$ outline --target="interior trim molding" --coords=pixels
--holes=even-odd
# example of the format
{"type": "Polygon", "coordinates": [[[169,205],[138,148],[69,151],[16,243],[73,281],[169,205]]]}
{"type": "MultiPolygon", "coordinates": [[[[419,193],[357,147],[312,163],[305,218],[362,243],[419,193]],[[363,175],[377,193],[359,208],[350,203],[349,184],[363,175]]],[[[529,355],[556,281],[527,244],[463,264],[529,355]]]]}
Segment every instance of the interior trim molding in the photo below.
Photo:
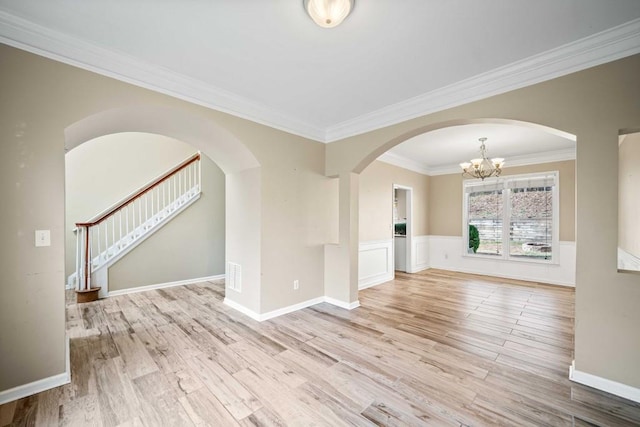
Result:
{"type": "Polygon", "coordinates": [[[575,382],[603,391],[640,403],[640,389],[621,383],[601,377],[578,370],[575,367],[575,359],[569,367],[569,379],[575,382]]]}
{"type": "Polygon", "coordinates": [[[140,292],[142,292],[150,290],[166,288],[210,281],[225,279],[225,274],[210,276],[203,277],[183,280],[143,286],[138,287],[112,291],[108,292],[108,297],[140,292]]]}
{"type": "Polygon", "coordinates": [[[320,142],[332,142],[425,115],[551,79],[635,54],[640,52],[640,18],[621,25],[450,85],[325,128],[319,125],[305,122],[233,93],[172,71],[96,45],[37,24],[4,11],[0,11],[0,41],[8,45],[58,61],[157,92],[320,142]]]}
{"type": "Polygon", "coordinates": [[[640,52],[640,19],[636,19],[623,24],[564,45],[435,90],[377,110],[329,127],[326,132],[326,141],[331,142],[396,124],[418,117],[444,110],[562,76],[629,56],[640,52]]]}
{"type": "Polygon", "coordinates": [[[422,163],[412,159],[387,151],[376,159],[376,160],[412,171],[423,175],[430,176],[432,170],[422,163]]]}
{"type": "Polygon", "coordinates": [[[413,248],[410,266],[408,273],[414,274],[426,270],[430,268],[430,235],[417,235],[412,237],[413,248]]]}
{"type": "Polygon", "coordinates": [[[463,249],[463,236],[450,236],[428,235],[429,248],[428,267],[436,269],[473,274],[486,275],[510,279],[529,281],[569,287],[575,287],[575,252],[576,248],[575,241],[558,241],[558,264],[553,264],[542,262],[533,262],[521,260],[499,259],[494,259],[490,257],[476,256],[470,256],[463,249]]]}
{"type": "MultiPolygon", "coordinates": [[[[435,167],[431,167],[415,160],[390,152],[386,152],[377,158],[376,160],[428,176],[455,174],[461,173],[461,168],[457,165],[435,167]]],[[[567,150],[558,150],[511,157],[507,159],[508,161],[507,168],[512,167],[572,160],[576,159],[576,149],[569,149],[567,150]]]]}
{"type": "Polygon", "coordinates": [[[325,302],[323,297],[319,297],[278,309],[259,315],[259,320],[263,321],[277,317],[283,315],[296,311],[321,303],[325,302]]]}
{"type": "MultiPolygon", "coordinates": [[[[527,155],[509,157],[505,168],[538,164],[574,160],[576,159],[576,149],[570,149],[568,150],[561,150],[538,153],[527,155]]],[[[429,169],[428,175],[433,176],[451,174],[461,174],[462,172],[459,165],[448,166],[429,169]]]]}
{"type": "Polygon", "coordinates": [[[260,314],[259,314],[232,300],[226,297],[225,297],[223,301],[224,304],[245,315],[256,321],[260,321],[260,314]]]}
{"type": "Polygon", "coordinates": [[[67,64],[186,101],[317,141],[325,141],[325,131],[241,96],[165,68],[142,61],[131,56],[113,51],[48,28],[6,12],[0,10],[0,41],[8,45],[67,64]]]}
{"type": "Polygon", "coordinates": [[[349,303],[344,302],[340,300],[326,296],[324,298],[324,302],[331,304],[344,309],[351,310],[356,308],[360,306],[359,300],[349,303]]]}
{"type": "Polygon", "coordinates": [[[70,383],[71,379],[70,360],[70,345],[69,336],[65,334],[65,342],[66,347],[65,352],[65,371],[61,373],[9,389],[8,390],[0,391],[0,405],[4,404],[29,396],[57,387],[70,383]]]}
{"type": "Polygon", "coordinates": [[[359,300],[351,303],[345,303],[339,300],[325,296],[315,298],[268,312],[261,314],[255,312],[234,301],[227,298],[224,299],[224,304],[257,321],[261,322],[283,315],[290,313],[321,303],[328,303],[349,310],[360,307],[359,300]]]}
{"type": "Polygon", "coordinates": [[[385,239],[375,241],[359,242],[359,268],[358,289],[361,290],[393,280],[394,276],[393,260],[394,254],[394,243],[393,239],[385,239]],[[383,261],[382,263],[376,255],[382,255],[383,261]]]}

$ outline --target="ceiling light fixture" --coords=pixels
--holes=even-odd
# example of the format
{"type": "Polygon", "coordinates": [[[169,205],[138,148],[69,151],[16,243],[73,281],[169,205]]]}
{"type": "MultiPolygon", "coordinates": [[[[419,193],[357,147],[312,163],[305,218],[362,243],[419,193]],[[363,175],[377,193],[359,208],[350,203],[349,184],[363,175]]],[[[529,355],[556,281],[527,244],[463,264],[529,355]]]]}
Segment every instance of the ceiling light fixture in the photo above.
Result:
{"type": "Polygon", "coordinates": [[[487,158],[486,151],[485,142],[488,138],[484,137],[478,139],[481,143],[480,150],[481,158],[472,159],[470,162],[466,162],[460,163],[460,166],[463,170],[463,176],[466,175],[473,178],[478,178],[482,180],[489,177],[496,176],[496,177],[500,175],[504,162],[504,158],[494,158],[490,160],[487,158]]]}
{"type": "Polygon", "coordinates": [[[337,26],[349,15],[353,8],[355,0],[304,0],[304,6],[306,11],[316,24],[324,28],[332,28],[337,26]]]}

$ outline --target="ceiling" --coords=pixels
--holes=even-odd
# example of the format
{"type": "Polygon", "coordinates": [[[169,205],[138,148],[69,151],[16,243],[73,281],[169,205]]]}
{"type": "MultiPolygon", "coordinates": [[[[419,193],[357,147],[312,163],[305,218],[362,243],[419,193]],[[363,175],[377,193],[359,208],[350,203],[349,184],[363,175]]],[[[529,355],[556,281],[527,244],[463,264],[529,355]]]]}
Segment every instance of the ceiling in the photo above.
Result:
{"type": "MultiPolygon", "coordinates": [[[[303,10],[303,0],[0,0],[0,41],[33,52],[315,140],[329,142],[548,79],[640,52],[640,0],[357,0],[352,14],[336,29],[324,29],[316,26],[303,10]]],[[[490,140],[490,151],[498,151],[490,140]]]]}
{"type": "Polygon", "coordinates": [[[505,158],[505,167],[518,166],[539,163],[575,159],[576,137],[570,134],[541,126],[527,123],[520,123],[503,120],[490,122],[467,124],[443,128],[416,136],[393,148],[379,158],[380,160],[428,175],[435,175],[461,172],[459,163],[480,157],[480,145],[479,138],[486,137],[487,158],[505,158]]]}

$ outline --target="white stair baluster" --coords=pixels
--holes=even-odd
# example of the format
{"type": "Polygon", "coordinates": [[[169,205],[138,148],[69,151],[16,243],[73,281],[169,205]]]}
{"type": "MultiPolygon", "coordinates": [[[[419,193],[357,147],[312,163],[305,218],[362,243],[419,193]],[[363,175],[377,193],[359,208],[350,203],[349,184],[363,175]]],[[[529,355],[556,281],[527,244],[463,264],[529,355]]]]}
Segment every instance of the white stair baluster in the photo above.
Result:
{"type": "Polygon", "coordinates": [[[115,216],[116,215],[112,215],[111,217],[112,227],[112,240],[111,245],[112,249],[112,253],[116,250],[115,246],[116,238],[115,216]]]}
{"type": "MultiPolygon", "coordinates": [[[[100,224],[97,224],[95,228],[97,235],[96,241],[97,241],[98,254],[102,253],[101,252],[101,247],[100,228],[100,224]]],[[[90,265],[94,264],[93,263],[93,259],[91,257],[90,259],[90,265]]],[[[99,256],[98,258],[98,263],[99,261],[99,256]]]]}
{"type": "Polygon", "coordinates": [[[162,184],[163,205],[163,210],[166,209],[167,204],[166,203],[166,186],[164,182],[162,184]]]}

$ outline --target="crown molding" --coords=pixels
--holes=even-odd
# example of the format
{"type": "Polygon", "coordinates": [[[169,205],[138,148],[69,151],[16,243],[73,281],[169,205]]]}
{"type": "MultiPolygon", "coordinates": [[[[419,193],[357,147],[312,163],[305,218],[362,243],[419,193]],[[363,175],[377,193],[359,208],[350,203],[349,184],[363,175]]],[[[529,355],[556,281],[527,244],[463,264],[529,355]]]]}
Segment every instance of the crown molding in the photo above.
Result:
{"type": "Polygon", "coordinates": [[[422,163],[406,157],[395,154],[388,151],[383,154],[376,159],[382,162],[425,175],[430,175],[431,170],[428,166],[422,163]]]}
{"type": "MultiPolygon", "coordinates": [[[[430,167],[424,164],[408,158],[388,152],[380,156],[377,160],[425,175],[431,176],[462,173],[459,165],[451,166],[446,166],[430,167]]],[[[576,160],[576,153],[575,149],[566,149],[564,150],[559,150],[537,153],[530,155],[525,155],[510,157],[506,159],[506,168],[513,167],[572,160],[576,160]]]]}
{"type": "Polygon", "coordinates": [[[286,115],[225,90],[185,76],[162,67],[145,62],[123,53],[103,48],[96,45],[34,23],[6,12],[0,10],[0,42],[26,51],[160,93],[255,122],[320,142],[325,142],[325,130],[286,115]]]}
{"type": "Polygon", "coordinates": [[[0,42],[45,57],[173,97],[320,142],[331,142],[363,133],[537,83],[635,54],[640,52],[640,18],[585,38],[404,101],[325,128],[302,121],[228,91],[185,76],[162,67],[153,65],[117,51],[110,50],[37,24],[4,11],[0,11],[0,42]]]}
{"type": "Polygon", "coordinates": [[[555,78],[632,55],[640,52],[640,19],[636,19],[621,25],[510,64],[453,84],[377,110],[330,127],[326,130],[326,141],[331,142],[399,123],[411,119],[468,103],[555,78]]]}

